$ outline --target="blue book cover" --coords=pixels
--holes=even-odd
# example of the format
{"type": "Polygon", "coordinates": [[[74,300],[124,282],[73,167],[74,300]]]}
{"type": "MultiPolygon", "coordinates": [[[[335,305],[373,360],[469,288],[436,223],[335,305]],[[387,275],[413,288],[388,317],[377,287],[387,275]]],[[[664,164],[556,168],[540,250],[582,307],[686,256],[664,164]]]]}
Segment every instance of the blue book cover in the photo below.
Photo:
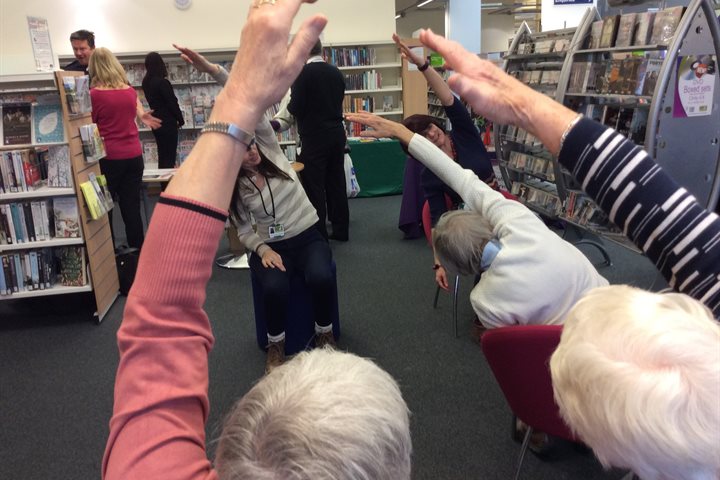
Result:
{"type": "Polygon", "coordinates": [[[15,235],[18,243],[24,243],[26,240],[23,234],[21,220],[19,211],[17,203],[11,203],[10,206],[11,213],[15,231],[15,235]]]}
{"type": "Polygon", "coordinates": [[[32,115],[33,121],[34,143],[59,143],[64,142],[65,138],[61,104],[38,104],[33,106],[32,115]]]}
{"type": "Polygon", "coordinates": [[[5,279],[5,275],[4,270],[0,264],[0,295],[5,295],[9,293],[7,289],[7,283],[5,279]]]}
{"type": "Polygon", "coordinates": [[[24,280],[23,268],[20,259],[20,255],[16,253],[13,255],[13,259],[15,267],[15,271],[16,279],[18,286],[18,290],[22,292],[26,290],[24,280]]]}

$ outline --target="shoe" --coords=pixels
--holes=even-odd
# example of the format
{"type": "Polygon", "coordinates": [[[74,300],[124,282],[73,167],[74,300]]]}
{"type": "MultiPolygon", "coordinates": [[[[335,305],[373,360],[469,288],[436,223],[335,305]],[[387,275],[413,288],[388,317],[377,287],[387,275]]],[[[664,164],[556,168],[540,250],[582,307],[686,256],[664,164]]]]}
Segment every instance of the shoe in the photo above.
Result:
{"type": "Polygon", "coordinates": [[[282,340],[278,342],[269,342],[266,348],[267,352],[265,370],[266,375],[276,368],[282,365],[285,361],[285,340],[282,340]]]}
{"type": "Polygon", "coordinates": [[[347,234],[341,234],[332,232],[328,237],[330,239],[342,242],[346,242],[349,241],[349,235],[347,234]]]}
{"type": "Polygon", "coordinates": [[[316,333],[315,338],[315,348],[323,348],[328,345],[331,348],[336,349],[337,345],[332,331],[324,333],[316,333]]]}

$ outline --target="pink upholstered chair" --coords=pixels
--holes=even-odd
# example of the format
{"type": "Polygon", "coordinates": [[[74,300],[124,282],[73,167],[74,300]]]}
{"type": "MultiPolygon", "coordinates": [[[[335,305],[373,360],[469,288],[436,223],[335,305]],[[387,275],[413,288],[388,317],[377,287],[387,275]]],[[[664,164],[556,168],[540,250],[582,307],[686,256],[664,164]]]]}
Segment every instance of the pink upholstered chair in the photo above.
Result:
{"type": "Polygon", "coordinates": [[[513,413],[528,426],[519,455],[515,479],[519,478],[523,460],[532,435],[535,430],[567,440],[576,441],[574,435],[560,416],[558,407],[554,400],[549,364],[550,357],[559,344],[563,326],[551,325],[532,325],[530,326],[515,326],[492,329],[485,332],[481,340],[482,349],[497,381],[513,413]]]}

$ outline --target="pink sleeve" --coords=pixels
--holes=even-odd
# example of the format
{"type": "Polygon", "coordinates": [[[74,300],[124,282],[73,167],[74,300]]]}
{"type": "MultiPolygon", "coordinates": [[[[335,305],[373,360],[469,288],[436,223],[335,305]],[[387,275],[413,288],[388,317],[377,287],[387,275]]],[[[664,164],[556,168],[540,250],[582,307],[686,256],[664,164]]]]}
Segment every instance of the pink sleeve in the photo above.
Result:
{"type": "Polygon", "coordinates": [[[102,469],[103,478],[124,480],[162,478],[195,479],[215,479],[216,475],[207,457],[205,447],[205,424],[209,410],[208,393],[208,355],[214,340],[207,316],[203,309],[206,286],[211,274],[213,260],[224,224],[226,213],[189,200],[163,195],[155,209],[141,255],[136,279],[128,298],[121,327],[117,333],[120,359],[115,386],[114,408],[102,469]]]}

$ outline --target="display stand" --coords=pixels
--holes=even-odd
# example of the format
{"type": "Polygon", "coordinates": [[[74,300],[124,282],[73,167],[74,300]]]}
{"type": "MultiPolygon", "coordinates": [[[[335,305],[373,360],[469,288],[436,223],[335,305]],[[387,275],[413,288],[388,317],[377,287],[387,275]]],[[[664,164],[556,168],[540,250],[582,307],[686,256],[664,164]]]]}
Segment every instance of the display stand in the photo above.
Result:
{"type": "Polygon", "coordinates": [[[100,167],[98,162],[87,163],[84,158],[82,143],[79,132],[80,126],[92,123],[91,112],[77,115],[70,113],[63,85],[63,78],[67,76],[82,76],[81,72],[68,72],[60,71],[55,73],[62,104],[66,135],[69,140],[70,155],[76,195],[80,206],[79,211],[90,274],[92,289],[95,298],[97,322],[101,321],[119,294],[119,283],[111,230],[107,214],[93,221],[91,217],[84,197],[80,188],[80,184],[86,182],[90,174],[101,175],[100,167]]]}

